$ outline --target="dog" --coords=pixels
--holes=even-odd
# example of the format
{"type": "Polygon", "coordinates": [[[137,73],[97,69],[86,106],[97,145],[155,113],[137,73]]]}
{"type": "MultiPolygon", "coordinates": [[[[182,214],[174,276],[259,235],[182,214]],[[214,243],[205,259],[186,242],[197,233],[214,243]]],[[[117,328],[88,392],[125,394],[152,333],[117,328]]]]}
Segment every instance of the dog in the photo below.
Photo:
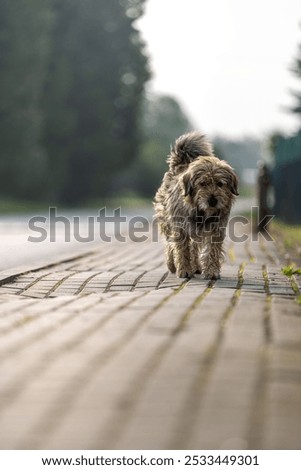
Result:
{"type": "Polygon", "coordinates": [[[169,167],[157,192],[154,199],[155,219],[159,223],[160,230],[166,239],[166,259],[168,270],[181,278],[189,278],[196,274],[204,273],[205,279],[216,280],[220,278],[220,271],[224,257],[223,244],[231,208],[238,194],[238,178],[233,169],[226,161],[221,160],[215,156],[211,145],[202,133],[195,131],[183,135],[177,139],[167,160],[169,167]]]}

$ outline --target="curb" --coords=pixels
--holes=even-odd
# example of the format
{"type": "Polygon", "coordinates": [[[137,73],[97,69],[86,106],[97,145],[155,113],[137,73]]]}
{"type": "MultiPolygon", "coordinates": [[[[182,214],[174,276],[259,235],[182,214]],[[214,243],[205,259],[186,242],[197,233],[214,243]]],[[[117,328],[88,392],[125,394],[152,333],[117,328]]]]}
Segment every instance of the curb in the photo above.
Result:
{"type": "Polygon", "coordinates": [[[41,261],[32,263],[27,265],[23,265],[13,268],[6,270],[0,272],[0,286],[12,281],[19,276],[31,272],[35,272],[44,269],[53,267],[65,262],[75,261],[93,253],[95,250],[90,249],[82,253],[66,256],[68,255],[63,255],[46,260],[41,261]]]}

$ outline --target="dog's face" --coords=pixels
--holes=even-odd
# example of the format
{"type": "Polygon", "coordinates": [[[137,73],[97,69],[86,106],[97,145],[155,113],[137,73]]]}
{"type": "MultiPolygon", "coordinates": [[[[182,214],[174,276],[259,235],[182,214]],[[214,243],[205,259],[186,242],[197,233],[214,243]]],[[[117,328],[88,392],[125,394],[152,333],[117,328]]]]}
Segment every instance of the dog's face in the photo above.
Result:
{"type": "Polygon", "coordinates": [[[238,194],[237,185],[238,187],[238,180],[236,174],[229,164],[215,157],[201,157],[189,165],[182,178],[183,190],[183,194],[187,203],[191,205],[194,210],[200,211],[209,216],[222,213],[228,213],[235,198],[238,194]]]}

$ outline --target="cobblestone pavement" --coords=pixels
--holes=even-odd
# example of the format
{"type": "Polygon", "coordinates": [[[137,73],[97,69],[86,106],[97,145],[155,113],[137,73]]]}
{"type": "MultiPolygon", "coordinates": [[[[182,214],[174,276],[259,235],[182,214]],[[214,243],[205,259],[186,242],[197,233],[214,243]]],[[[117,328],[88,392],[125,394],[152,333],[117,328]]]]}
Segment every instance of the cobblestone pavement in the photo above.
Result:
{"type": "Polygon", "coordinates": [[[105,243],[81,256],[42,267],[0,274],[0,362],[0,441],[2,449],[301,449],[301,309],[295,300],[301,289],[299,278],[289,279],[281,273],[282,263],[273,242],[249,241],[239,244],[227,243],[227,254],[221,281],[207,282],[199,275],[189,281],[177,278],[166,271],[160,243],[105,243]]]}

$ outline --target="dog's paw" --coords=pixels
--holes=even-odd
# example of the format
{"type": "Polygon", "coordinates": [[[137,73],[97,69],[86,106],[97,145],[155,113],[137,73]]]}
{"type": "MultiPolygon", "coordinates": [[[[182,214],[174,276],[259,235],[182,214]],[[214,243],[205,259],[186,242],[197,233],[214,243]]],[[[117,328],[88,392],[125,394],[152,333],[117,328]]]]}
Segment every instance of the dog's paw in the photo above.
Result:
{"type": "Polygon", "coordinates": [[[202,269],[198,269],[193,273],[196,274],[202,274],[202,269]]]}
{"type": "Polygon", "coordinates": [[[182,278],[186,278],[190,279],[189,278],[193,277],[193,274],[184,270],[178,270],[177,273],[177,277],[182,278]]]}
{"type": "Polygon", "coordinates": [[[220,279],[220,273],[205,273],[205,280],[216,280],[220,279]]]}
{"type": "Polygon", "coordinates": [[[167,265],[168,269],[171,273],[175,273],[176,272],[176,268],[173,262],[168,262],[167,265]]]}

